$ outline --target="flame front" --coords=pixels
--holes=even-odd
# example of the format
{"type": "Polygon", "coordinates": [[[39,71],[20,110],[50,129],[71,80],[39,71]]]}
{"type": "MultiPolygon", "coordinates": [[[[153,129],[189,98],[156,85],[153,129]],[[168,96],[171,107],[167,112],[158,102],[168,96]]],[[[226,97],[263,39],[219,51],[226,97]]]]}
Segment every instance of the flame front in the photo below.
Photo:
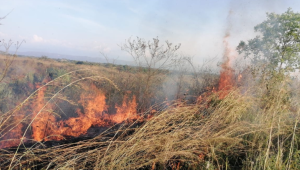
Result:
{"type": "MultiPolygon", "coordinates": [[[[139,117],[136,110],[137,105],[135,96],[134,95],[130,101],[127,95],[124,96],[122,105],[116,105],[115,107],[116,113],[108,113],[109,106],[106,103],[106,99],[105,94],[94,86],[90,87],[90,93],[83,93],[79,102],[82,105],[83,109],[77,109],[77,117],[71,117],[66,120],[57,120],[52,110],[54,109],[54,105],[48,103],[46,106],[45,98],[46,86],[40,89],[35,97],[35,102],[29,106],[31,115],[31,119],[34,122],[31,124],[32,134],[32,138],[37,141],[61,140],[65,136],[70,136],[77,137],[86,134],[91,127],[110,127],[116,123],[120,123],[126,120],[138,119],[139,117]]],[[[23,111],[23,113],[13,118],[13,122],[19,122],[19,124],[15,125],[8,131],[4,137],[1,137],[0,148],[10,147],[19,145],[21,139],[24,133],[24,126],[21,122],[25,115],[23,111]]],[[[38,84],[35,88],[39,88],[38,84]]]]}
{"type": "Polygon", "coordinates": [[[219,81],[219,85],[218,90],[220,91],[219,98],[222,99],[225,97],[234,86],[234,70],[231,66],[231,62],[237,57],[236,51],[230,47],[229,42],[228,43],[230,35],[231,34],[227,33],[224,38],[223,43],[225,48],[224,50],[223,59],[223,63],[221,66],[220,77],[219,81]]]}
{"type": "MultiPolygon", "coordinates": [[[[200,95],[197,99],[197,103],[202,103],[202,102],[207,100],[207,96],[211,95],[212,94],[218,94],[218,99],[222,99],[227,96],[230,91],[236,84],[234,77],[235,75],[235,70],[231,67],[232,63],[231,63],[236,57],[237,59],[237,54],[235,50],[231,48],[229,44],[229,39],[230,35],[231,34],[227,33],[224,38],[223,42],[224,46],[223,63],[221,64],[220,77],[218,83],[218,88],[212,87],[207,87],[207,92],[200,95]]],[[[242,76],[240,73],[238,76],[237,82],[241,81],[242,76]]]]}
{"type": "MultiPolygon", "coordinates": [[[[32,119],[34,119],[34,120],[31,126],[32,126],[32,130],[33,132],[32,136],[34,140],[39,141],[41,141],[46,137],[51,134],[51,132],[53,129],[52,123],[56,120],[54,116],[51,112],[49,107],[45,106],[44,95],[45,95],[46,87],[42,87],[38,92],[37,94],[36,101],[33,106],[32,109],[32,119]]],[[[37,85],[38,89],[40,85],[37,85]]]]}
{"type": "Polygon", "coordinates": [[[102,113],[107,110],[107,108],[105,100],[105,95],[100,92],[98,92],[95,96],[91,94],[86,96],[87,95],[81,95],[81,103],[83,104],[84,108],[84,113],[83,113],[78,109],[77,111],[78,117],[72,117],[65,121],[61,121],[57,124],[59,124],[59,128],[57,132],[56,133],[60,135],[67,136],[72,136],[77,137],[86,133],[88,129],[92,126],[101,126],[105,127],[110,125],[108,121],[105,121],[106,115],[102,113]]]}

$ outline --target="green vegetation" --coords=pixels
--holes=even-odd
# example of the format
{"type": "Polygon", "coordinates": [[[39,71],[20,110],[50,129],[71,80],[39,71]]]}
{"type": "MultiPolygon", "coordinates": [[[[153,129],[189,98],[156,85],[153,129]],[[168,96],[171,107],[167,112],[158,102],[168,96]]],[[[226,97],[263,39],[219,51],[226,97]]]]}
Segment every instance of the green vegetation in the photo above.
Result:
{"type": "Polygon", "coordinates": [[[261,34],[256,37],[248,41],[248,43],[241,41],[237,49],[240,53],[244,52],[246,57],[252,57],[253,64],[267,63],[270,68],[274,70],[294,71],[294,70],[299,68],[300,62],[299,54],[300,50],[300,13],[295,13],[289,8],[285,13],[281,14],[277,14],[273,13],[267,14],[267,20],[259,24],[254,29],[261,34]]]}
{"type": "MultiPolygon", "coordinates": [[[[179,57],[176,52],[180,46],[174,47],[167,41],[165,49],[156,38],[151,43],[139,38],[127,41],[122,48],[133,56],[138,66],[125,66],[110,64],[99,64],[75,61],[69,62],[60,62],[49,59],[41,60],[31,58],[15,57],[14,63],[7,69],[7,73],[0,87],[0,115],[0,142],[6,132],[11,131],[20,124],[28,125],[32,118],[24,116],[17,122],[13,118],[25,109],[35,109],[30,105],[37,97],[43,86],[47,86],[42,98],[48,103],[57,106],[46,111],[52,114],[59,120],[77,116],[76,114],[84,105],[80,98],[87,91],[91,92],[93,86],[105,93],[106,101],[112,111],[115,105],[121,104],[124,96],[131,98],[136,95],[139,118],[124,121],[109,128],[92,139],[87,139],[70,143],[49,145],[49,141],[36,142],[32,145],[27,145],[23,139],[18,148],[0,149],[0,161],[5,169],[165,169],[243,169],[247,170],[258,169],[300,169],[300,100],[299,81],[289,74],[299,68],[300,61],[299,56],[300,42],[300,14],[289,9],[284,14],[267,14],[267,20],[254,28],[261,34],[248,42],[242,41],[236,49],[243,55],[254,62],[242,70],[242,74],[231,78],[237,80],[229,91],[217,91],[219,76],[207,70],[197,70],[191,64],[191,59],[186,57],[179,57]],[[192,100],[188,102],[188,96],[193,96],[192,100]],[[20,64],[24,70],[19,70],[20,64]],[[192,70],[185,69],[192,66],[192,70]],[[173,87],[174,91],[169,92],[173,87]]],[[[25,115],[30,115],[31,110],[27,111],[25,115]]],[[[24,137],[31,136],[24,133],[24,137]]]]}

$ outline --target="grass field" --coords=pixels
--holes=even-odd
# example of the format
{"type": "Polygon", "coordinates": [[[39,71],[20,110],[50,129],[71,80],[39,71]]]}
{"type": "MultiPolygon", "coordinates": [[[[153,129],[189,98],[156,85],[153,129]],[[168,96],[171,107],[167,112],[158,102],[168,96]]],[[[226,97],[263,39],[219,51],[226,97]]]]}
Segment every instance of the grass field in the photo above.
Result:
{"type": "MultiPolygon", "coordinates": [[[[239,72],[232,72],[225,74],[218,74],[202,70],[202,72],[174,72],[170,70],[159,70],[149,78],[149,72],[145,68],[115,65],[111,64],[78,63],[71,61],[60,61],[44,58],[16,57],[8,70],[6,77],[1,83],[0,120],[0,156],[1,168],[6,169],[186,169],[299,169],[299,100],[299,84],[298,80],[288,75],[270,73],[262,67],[247,66],[239,72]],[[92,129],[103,128],[93,137],[86,138],[92,129]]],[[[0,60],[5,60],[3,55],[0,60]]]]}

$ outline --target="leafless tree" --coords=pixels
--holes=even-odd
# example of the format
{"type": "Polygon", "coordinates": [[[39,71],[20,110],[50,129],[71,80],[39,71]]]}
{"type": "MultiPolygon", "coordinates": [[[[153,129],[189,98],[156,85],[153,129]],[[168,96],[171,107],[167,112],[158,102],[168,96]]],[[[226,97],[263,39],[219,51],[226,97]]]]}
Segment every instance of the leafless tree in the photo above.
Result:
{"type": "MultiPolygon", "coordinates": [[[[9,68],[13,62],[13,61],[16,56],[16,54],[18,50],[24,41],[23,39],[20,43],[18,40],[15,44],[12,40],[10,40],[7,42],[3,41],[5,40],[0,40],[0,49],[5,48],[4,49],[3,51],[0,50],[0,55],[3,56],[4,64],[4,65],[0,70],[0,81],[1,83],[7,74],[9,68]],[[15,46],[15,50],[10,55],[9,51],[12,49],[10,48],[14,45],[15,46]]],[[[10,13],[9,13],[3,17],[0,17],[0,21],[6,18],[10,13]]],[[[0,24],[1,26],[1,22],[0,24]]]]}
{"type": "Polygon", "coordinates": [[[138,37],[133,40],[131,38],[126,41],[122,46],[121,44],[121,49],[125,51],[132,56],[136,64],[139,69],[139,72],[144,74],[137,74],[137,79],[138,77],[140,83],[143,83],[139,87],[140,96],[139,101],[143,110],[150,107],[150,102],[153,95],[154,88],[153,90],[153,84],[158,83],[155,78],[167,69],[173,66],[175,62],[179,57],[176,53],[180,47],[180,44],[173,46],[171,42],[165,41],[165,44],[160,44],[159,38],[153,38],[153,41],[146,41],[143,39],[138,37]]]}
{"type": "MultiPolygon", "coordinates": [[[[6,18],[12,11],[10,12],[4,16],[2,17],[0,17],[0,21],[6,18]]],[[[1,23],[0,23],[1,26],[3,24],[1,23]]]]}
{"type": "Polygon", "coordinates": [[[14,42],[11,40],[10,40],[7,42],[6,43],[3,39],[0,45],[0,50],[3,46],[4,50],[5,51],[0,51],[1,52],[0,55],[1,55],[5,58],[3,58],[4,62],[4,66],[1,70],[0,68],[0,82],[2,82],[5,77],[7,73],[9,68],[13,62],[16,56],[17,56],[16,54],[18,50],[24,41],[24,40],[20,42],[17,41],[14,45],[14,42]],[[10,50],[12,45],[16,46],[15,47],[15,49],[13,53],[11,54],[9,54],[9,50],[10,50]]]}

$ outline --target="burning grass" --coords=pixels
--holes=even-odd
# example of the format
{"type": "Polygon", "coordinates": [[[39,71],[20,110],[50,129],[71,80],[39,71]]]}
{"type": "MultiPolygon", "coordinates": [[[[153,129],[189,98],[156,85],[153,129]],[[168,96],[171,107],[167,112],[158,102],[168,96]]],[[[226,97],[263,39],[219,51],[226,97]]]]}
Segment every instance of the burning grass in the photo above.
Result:
{"type": "MultiPolygon", "coordinates": [[[[93,70],[84,69],[66,73],[53,80],[46,80],[39,84],[31,84],[36,86],[37,90],[15,108],[1,115],[0,130],[1,143],[5,145],[0,151],[0,158],[1,168],[8,169],[124,169],[299,169],[299,116],[300,110],[298,81],[280,73],[275,75],[267,72],[259,72],[256,77],[246,71],[238,76],[230,66],[229,60],[225,60],[217,87],[207,87],[207,91],[199,95],[197,103],[189,104],[184,100],[167,101],[156,104],[146,110],[139,111],[138,97],[135,96],[136,92],[127,92],[125,88],[121,90],[114,80],[121,77],[107,77],[93,70]],[[70,103],[74,112],[71,116],[61,111],[60,102],[70,103]],[[77,103],[61,94],[64,93],[81,99],[77,103]],[[107,104],[112,100],[116,100],[115,96],[120,96],[119,102],[107,104]],[[116,92],[106,95],[103,89],[116,92]]],[[[129,84],[121,84],[121,89],[129,84]]]]}
{"type": "Polygon", "coordinates": [[[196,104],[188,105],[184,103],[178,102],[167,108],[163,104],[156,114],[149,118],[149,111],[141,115],[133,121],[128,120],[112,127],[103,132],[95,138],[53,146],[46,142],[40,142],[30,146],[22,145],[18,153],[14,149],[6,150],[1,150],[1,160],[3,167],[18,168],[24,167],[33,168],[67,169],[71,168],[82,169],[201,169],[299,169],[299,152],[298,144],[299,130],[298,123],[300,110],[299,105],[299,93],[291,86],[292,80],[288,78],[273,85],[271,90],[264,88],[266,82],[249,87],[236,87],[231,89],[226,96],[221,96],[225,93],[221,91],[211,93],[196,104]]]}
{"type": "Polygon", "coordinates": [[[95,164],[100,168],[115,169],[140,169],[144,168],[148,169],[161,167],[165,169],[185,169],[189,168],[202,169],[208,169],[245,168],[262,169],[271,167],[276,169],[287,168],[295,169],[298,163],[296,158],[299,154],[294,152],[294,146],[299,114],[299,109],[292,111],[288,109],[299,105],[295,103],[290,103],[294,106],[288,106],[280,99],[284,98],[286,91],[281,89],[274,99],[270,100],[267,107],[259,107],[262,101],[260,101],[262,96],[253,96],[253,91],[244,93],[242,96],[238,88],[229,94],[222,100],[217,99],[216,96],[211,96],[208,103],[204,103],[199,105],[176,107],[162,112],[146,122],[144,126],[140,128],[128,139],[120,145],[114,147],[110,147],[100,160],[99,164],[95,164]]]}

